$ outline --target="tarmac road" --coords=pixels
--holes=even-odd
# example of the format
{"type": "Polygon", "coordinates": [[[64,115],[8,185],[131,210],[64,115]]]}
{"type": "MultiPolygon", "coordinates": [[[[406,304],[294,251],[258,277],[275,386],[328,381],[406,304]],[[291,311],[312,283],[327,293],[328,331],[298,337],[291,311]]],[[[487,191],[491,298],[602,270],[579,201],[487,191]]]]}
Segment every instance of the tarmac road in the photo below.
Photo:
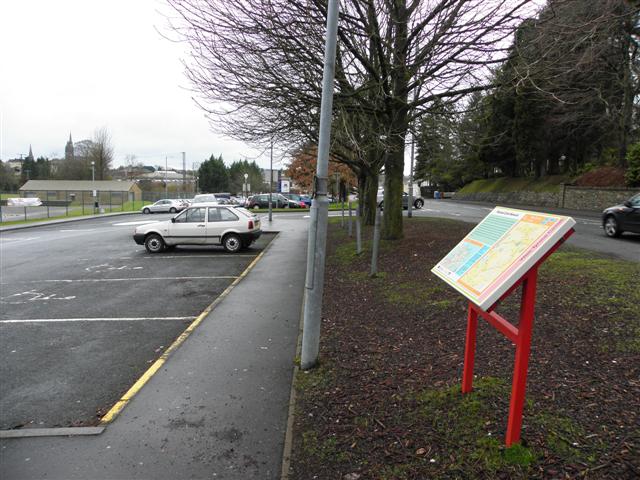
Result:
{"type": "MultiPolygon", "coordinates": [[[[605,235],[601,226],[600,214],[596,212],[582,212],[560,209],[532,207],[520,207],[514,206],[514,208],[552,213],[556,213],[573,217],[576,221],[575,232],[567,241],[569,245],[633,261],[640,262],[640,235],[625,233],[619,238],[610,238],[605,235]]],[[[456,219],[473,223],[477,223],[489,213],[494,207],[493,205],[476,203],[470,203],[448,200],[434,200],[426,199],[424,207],[420,210],[413,210],[413,214],[417,217],[423,216],[456,219]]]]}
{"type": "Polygon", "coordinates": [[[178,248],[171,252],[151,256],[132,240],[134,226],[139,223],[169,218],[170,215],[135,215],[97,219],[4,232],[0,238],[0,379],[0,429],[93,425],[193,320],[238,276],[273,237],[264,235],[250,250],[238,255],[230,255],[216,247],[178,248]]]}
{"type": "MultiPolygon", "coordinates": [[[[640,234],[626,233],[619,238],[610,238],[605,235],[601,226],[601,218],[599,213],[583,211],[523,206],[517,206],[501,205],[506,207],[552,213],[573,217],[576,221],[575,232],[568,240],[566,244],[631,261],[640,262],[640,234]]],[[[418,217],[448,218],[476,224],[481,220],[494,208],[492,204],[464,202],[449,200],[441,200],[425,199],[425,206],[419,210],[412,209],[413,216],[418,217]]],[[[274,214],[274,218],[308,218],[309,212],[304,212],[274,214]]],[[[329,216],[340,216],[341,212],[331,211],[329,216]]],[[[406,209],[403,214],[407,215],[406,209]]]]}

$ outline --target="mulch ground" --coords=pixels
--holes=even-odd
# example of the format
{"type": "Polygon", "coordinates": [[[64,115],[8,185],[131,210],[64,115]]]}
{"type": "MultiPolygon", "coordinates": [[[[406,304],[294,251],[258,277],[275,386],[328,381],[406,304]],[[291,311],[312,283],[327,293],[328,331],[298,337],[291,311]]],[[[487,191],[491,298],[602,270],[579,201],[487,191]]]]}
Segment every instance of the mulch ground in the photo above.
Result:
{"type": "MultiPolygon", "coordinates": [[[[416,219],[405,221],[404,240],[383,245],[379,261],[380,276],[369,278],[370,249],[356,257],[354,242],[337,223],[330,224],[322,323],[321,362],[317,369],[296,374],[297,397],[291,479],[334,479],[545,478],[640,479],[640,266],[564,246],[546,262],[539,275],[538,293],[521,444],[508,449],[503,446],[508,411],[514,351],[512,344],[482,320],[478,332],[474,392],[463,396],[460,392],[467,305],[463,298],[429,271],[472,228],[471,224],[441,220],[416,219]]],[[[518,314],[519,298],[512,296],[496,310],[515,324],[518,314]]],[[[365,229],[363,238],[371,238],[371,229],[365,229]]]]}

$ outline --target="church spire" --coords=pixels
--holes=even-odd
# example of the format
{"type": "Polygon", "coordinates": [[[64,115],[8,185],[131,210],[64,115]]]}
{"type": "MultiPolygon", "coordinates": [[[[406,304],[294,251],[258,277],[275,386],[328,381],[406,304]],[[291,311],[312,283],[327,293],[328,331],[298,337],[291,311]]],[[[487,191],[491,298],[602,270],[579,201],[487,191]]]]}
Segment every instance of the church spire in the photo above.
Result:
{"type": "Polygon", "coordinates": [[[29,151],[29,155],[28,153],[27,159],[34,160],[33,154],[32,151],[32,147],[30,143],[29,151]]]}
{"type": "Polygon", "coordinates": [[[73,160],[75,159],[74,150],[74,146],[72,140],[71,133],[70,131],[69,139],[65,147],[65,160],[73,160]]]}

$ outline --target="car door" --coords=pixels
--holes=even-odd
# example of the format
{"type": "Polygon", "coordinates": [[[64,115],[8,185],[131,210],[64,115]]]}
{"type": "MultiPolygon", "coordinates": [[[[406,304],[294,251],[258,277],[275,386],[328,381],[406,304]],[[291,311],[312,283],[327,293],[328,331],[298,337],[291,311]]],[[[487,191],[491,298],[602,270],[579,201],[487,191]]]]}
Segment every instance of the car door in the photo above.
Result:
{"type": "Polygon", "coordinates": [[[168,200],[160,200],[155,204],[156,206],[155,212],[168,212],[169,210],[170,205],[170,201],[168,200]]]}
{"type": "Polygon", "coordinates": [[[222,239],[222,235],[230,228],[235,226],[239,219],[237,215],[229,209],[224,207],[209,207],[207,229],[207,235],[206,244],[220,244],[222,239]]]}
{"type": "Polygon", "coordinates": [[[640,194],[635,196],[630,199],[630,205],[631,211],[626,215],[625,224],[625,229],[632,232],[640,233],[640,194]]]}
{"type": "Polygon", "coordinates": [[[169,223],[169,232],[168,239],[170,244],[204,244],[206,241],[206,207],[193,207],[184,211],[173,219],[174,221],[169,223]]]}
{"type": "Polygon", "coordinates": [[[151,212],[157,213],[162,211],[162,205],[163,201],[161,200],[159,201],[157,201],[153,204],[148,207],[149,208],[151,212]]]}

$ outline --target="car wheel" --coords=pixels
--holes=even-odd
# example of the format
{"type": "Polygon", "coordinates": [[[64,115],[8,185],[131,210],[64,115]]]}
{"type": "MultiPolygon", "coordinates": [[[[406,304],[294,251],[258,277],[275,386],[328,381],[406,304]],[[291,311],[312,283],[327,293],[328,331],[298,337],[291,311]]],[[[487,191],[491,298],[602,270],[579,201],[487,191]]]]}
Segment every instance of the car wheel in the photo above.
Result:
{"type": "Polygon", "coordinates": [[[143,214],[149,214],[151,213],[149,208],[144,208],[143,210],[143,214]]]}
{"type": "Polygon", "coordinates": [[[417,209],[421,209],[423,207],[424,203],[424,201],[420,199],[417,199],[414,203],[414,207],[417,209]]]}
{"type": "Polygon", "coordinates": [[[619,237],[622,232],[619,227],[617,220],[613,216],[609,216],[605,219],[604,226],[604,230],[606,235],[610,237],[619,237]]]}
{"type": "Polygon", "coordinates": [[[157,234],[151,234],[145,238],[145,247],[148,252],[153,254],[162,252],[165,248],[165,244],[161,236],[157,234]]]}
{"type": "Polygon", "coordinates": [[[259,206],[258,205],[254,205],[253,209],[256,210],[260,209],[259,208],[259,206]]]}
{"type": "Polygon", "coordinates": [[[177,208],[171,207],[169,210],[170,213],[176,213],[177,210],[175,209],[177,208]]]}
{"type": "Polygon", "coordinates": [[[223,239],[222,243],[225,250],[230,253],[236,253],[241,250],[242,246],[241,240],[239,236],[235,234],[227,234],[223,239]]]}

